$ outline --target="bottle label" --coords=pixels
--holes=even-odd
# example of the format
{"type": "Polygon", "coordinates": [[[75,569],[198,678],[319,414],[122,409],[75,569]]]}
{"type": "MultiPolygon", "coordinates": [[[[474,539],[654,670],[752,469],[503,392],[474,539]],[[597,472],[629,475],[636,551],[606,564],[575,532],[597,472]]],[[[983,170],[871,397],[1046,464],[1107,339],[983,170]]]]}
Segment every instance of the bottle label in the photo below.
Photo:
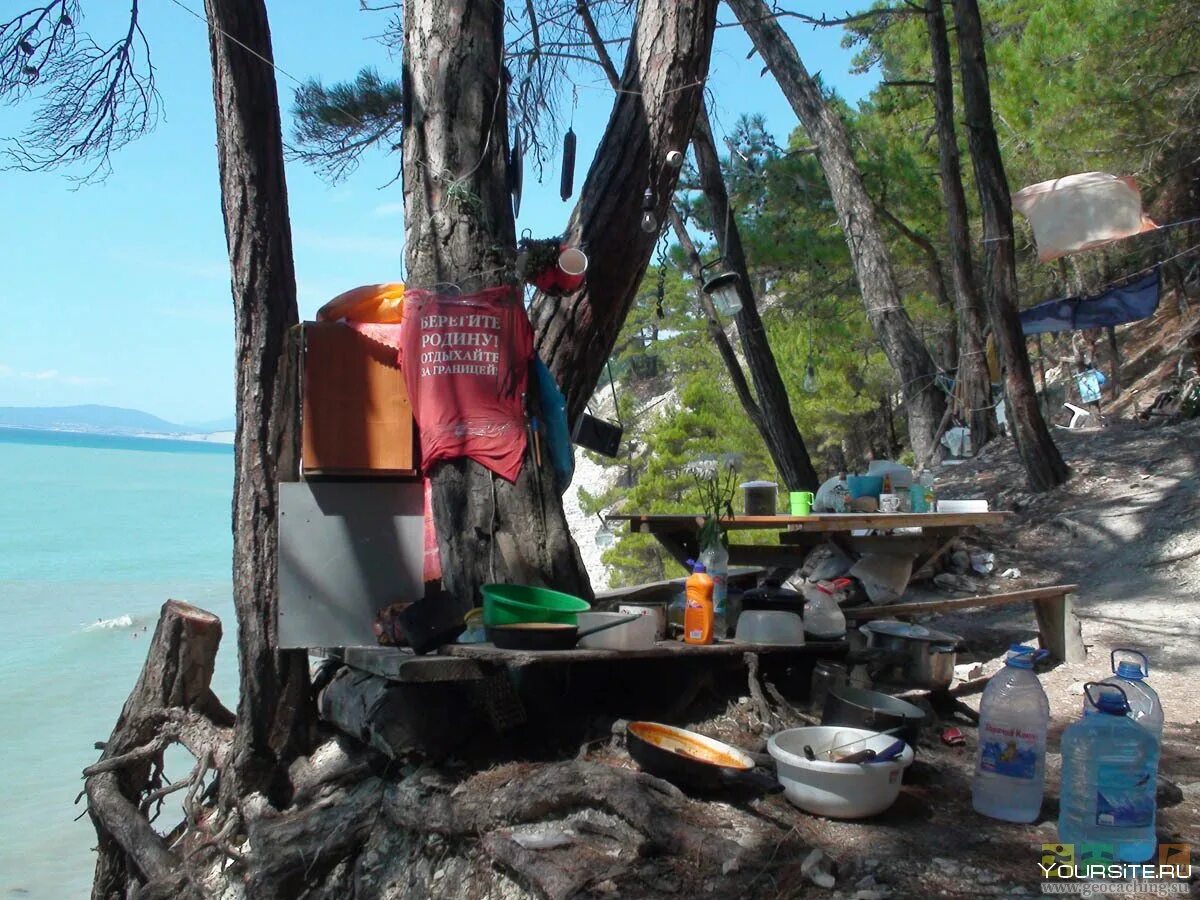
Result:
{"type": "Polygon", "coordinates": [[[704,633],[702,629],[695,629],[688,632],[688,639],[692,641],[700,641],[703,639],[704,633]]]}
{"type": "Polygon", "coordinates": [[[981,727],[980,738],[980,770],[986,772],[1022,780],[1033,780],[1036,776],[1041,741],[1037,733],[1014,727],[1007,727],[1000,723],[984,722],[981,727]]]}
{"type": "Polygon", "coordinates": [[[727,576],[724,574],[715,574],[713,577],[714,584],[713,595],[713,599],[715,611],[719,614],[724,614],[727,601],[727,576]]]}
{"type": "Polygon", "coordinates": [[[1097,771],[1097,783],[1102,786],[1097,790],[1096,805],[1096,825],[1127,828],[1132,827],[1149,827],[1154,823],[1156,783],[1153,773],[1140,768],[1132,770],[1127,766],[1112,764],[1099,764],[1097,771]]]}

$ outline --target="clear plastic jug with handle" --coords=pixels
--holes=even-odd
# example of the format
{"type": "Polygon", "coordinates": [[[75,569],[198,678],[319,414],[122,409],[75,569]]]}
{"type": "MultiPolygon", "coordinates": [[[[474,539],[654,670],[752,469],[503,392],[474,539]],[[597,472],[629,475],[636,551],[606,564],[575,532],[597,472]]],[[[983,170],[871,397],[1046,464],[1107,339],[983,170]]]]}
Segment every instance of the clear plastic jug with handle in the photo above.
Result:
{"type": "MultiPolygon", "coordinates": [[[[1119,648],[1112,651],[1111,658],[1113,675],[1100,683],[1120,687],[1128,701],[1130,718],[1150,731],[1161,742],[1164,722],[1164,713],[1158,694],[1146,681],[1148,674],[1148,658],[1139,651],[1127,648],[1119,648]]],[[[1083,706],[1084,715],[1090,715],[1097,711],[1095,706],[1086,695],[1083,706]]]]}
{"type": "Polygon", "coordinates": [[[1006,658],[1005,667],[991,678],[981,699],[975,772],[972,788],[973,808],[986,816],[1011,822],[1028,823],[1036,819],[1043,801],[1046,734],[1049,723],[1049,701],[1033,668],[1035,661],[1047,652],[1023,645],[1012,645],[1006,658]]]}
{"type": "Polygon", "coordinates": [[[1070,725],[1061,736],[1062,782],[1057,838],[1063,843],[1110,845],[1116,861],[1138,863],[1151,858],[1156,848],[1155,816],[1159,743],[1152,733],[1129,717],[1130,705],[1122,685],[1103,683],[1086,683],[1085,692],[1095,711],[1070,725]]]}

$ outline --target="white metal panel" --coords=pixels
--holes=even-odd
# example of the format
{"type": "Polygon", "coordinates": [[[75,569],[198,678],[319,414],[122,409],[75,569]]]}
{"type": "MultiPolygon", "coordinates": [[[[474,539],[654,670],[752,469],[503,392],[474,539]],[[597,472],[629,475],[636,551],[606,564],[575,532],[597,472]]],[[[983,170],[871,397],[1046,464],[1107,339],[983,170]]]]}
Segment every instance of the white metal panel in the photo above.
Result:
{"type": "Polygon", "coordinates": [[[416,600],[423,596],[423,489],[420,481],[334,482],[311,481],[280,484],[279,514],[279,646],[289,648],[371,646],[378,644],[371,627],[378,609],[401,600],[416,600]]]}

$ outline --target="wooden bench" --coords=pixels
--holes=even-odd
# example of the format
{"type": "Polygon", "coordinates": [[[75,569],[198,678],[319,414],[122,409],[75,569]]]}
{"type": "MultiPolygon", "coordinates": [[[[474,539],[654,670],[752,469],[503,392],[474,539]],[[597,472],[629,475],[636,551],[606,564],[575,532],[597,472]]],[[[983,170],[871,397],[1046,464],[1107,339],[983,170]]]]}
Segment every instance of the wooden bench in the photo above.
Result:
{"type": "Polygon", "coordinates": [[[1056,659],[1071,663],[1086,662],[1086,649],[1082,640],[1080,622],[1074,611],[1074,600],[1078,585],[1056,585],[991,595],[897,604],[885,606],[858,607],[844,610],[847,619],[852,622],[862,622],[880,619],[907,617],[1028,602],[1032,603],[1038,624],[1040,646],[1056,659]]]}

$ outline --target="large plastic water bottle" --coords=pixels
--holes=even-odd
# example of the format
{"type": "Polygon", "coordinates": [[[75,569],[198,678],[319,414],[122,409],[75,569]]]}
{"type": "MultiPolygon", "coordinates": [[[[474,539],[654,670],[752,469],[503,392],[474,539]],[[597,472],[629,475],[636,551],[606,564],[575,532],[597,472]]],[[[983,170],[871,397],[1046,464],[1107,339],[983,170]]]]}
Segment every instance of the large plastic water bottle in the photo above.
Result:
{"type": "Polygon", "coordinates": [[[729,554],[723,542],[719,539],[704,549],[699,559],[704,565],[714,584],[713,596],[714,612],[714,635],[719,639],[727,638],[728,622],[728,574],[729,554]]]}
{"type": "Polygon", "coordinates": [[[1043,797],[1046,734],[1049,722],[1049,702],[1038,678],[1033,671],[1033,663],[1046,652],[1022,645],[1013,645],[1008,652],[1005,668],[991,678],[981,700],[975,773],[972,790],[973,807],[976,811],[993,818],[1026,824],[1035,820],[1040,810],[1043,797]]]}
{"type": "MultiPolygon", "coordinates": [[[[1164,720],[1164,713],[1158,694],[1145,680],[1148,675],[1148,658],[1140,652],[1132,649],[1116,649],[1111,654],[1112,670],[1115,674],[1100,683],[1120,687],[1128,702],[1130,718],[1147,729],[1161,742],[1164,720]],[[1118,662],[1118,654],[1125,657],[1118,662]]],[[[1096,712],[1096,707],[1085,695],[1084,714],[1089,715],[1096,712]]]]}
{"type": "Polygon", "coordinates": [[[1101,843],[1113,846],[1115,860],[1122,862],[1142,862],[1153,856],[1156,846],[1155,821],[1159,740],[1128,716],[1129,704],[1121,685],[1102,683],[1085,684],[1085,694],[1096,710],[1065,729],[1061,743],[1063,763],[1059,821],[1059,841],[1063,843],[1101,843]]]}

